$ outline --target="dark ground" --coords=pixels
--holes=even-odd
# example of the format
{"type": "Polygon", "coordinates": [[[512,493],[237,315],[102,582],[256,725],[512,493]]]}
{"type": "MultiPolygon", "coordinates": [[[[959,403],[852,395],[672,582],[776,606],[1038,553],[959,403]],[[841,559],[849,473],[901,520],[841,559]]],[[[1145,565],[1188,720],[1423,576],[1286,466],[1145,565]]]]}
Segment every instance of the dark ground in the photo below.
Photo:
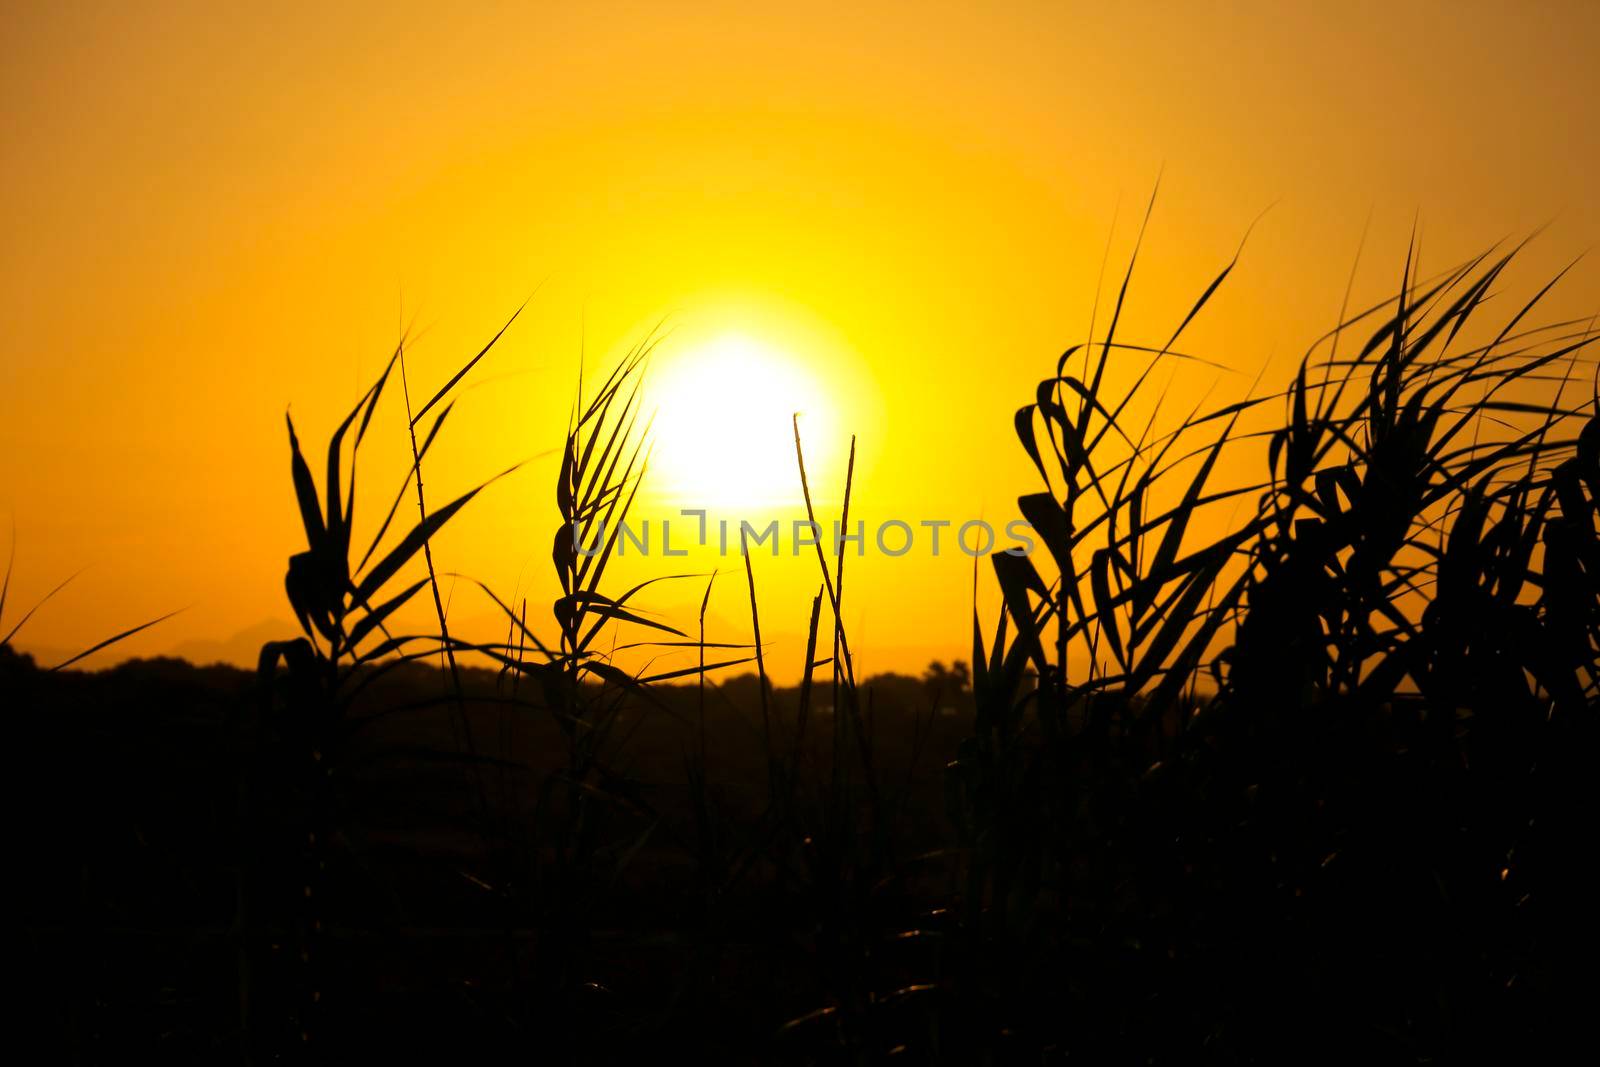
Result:
{"type": "MultiPolygon", "coordinates": [[[[566,871],[536,827],[550,778],[567,768],[569,746],[550,715],[486,700],[469,706],[478,764],[463,760],[451,703],[406,707],[442,692],[443,675],[415,668],[375,683],[351,715],[353,728],[336,764],[335,838],[321,907],[320,1040],[344,1056],[558,1046],[583,1034],[529,1034],[528,1023],[597,1029],[596,1050],[630,1046],[633,1035],[673,1036],[686,1000],[720,1000],[721,1051],[767,1046],[778,1023],[827,1003],[802,914],[783,919],[771,869],[751,870],[719,898],[713,923],[707,921],[702,857],[685,773],[696,752],[699,694],[693,687],[660,687],[666,706],[623,710],[616,733],[632,730],[615,765],[639,800],[636,810],[612,815],[583,872],[566,871]],[[583,979],[543,973],[546,944],[559,956],[582,956],[583,979]],[[521,995],[560,1000],[531,1010],[507,1003],[521,995]],[[570,942],[570,922],[587,926],[580,948],[570,942]],[[714,961],[708,960],[707,926],[716,926],[714,961]]],[[[296,793],[294,764],[261,726],[261,689],[253,672],[167,660],[135,661],[105,672],[50,675],[3,648],[0,677],[18,728],[18,865],[28,1005],[34,1031],[78,1062],[227,1059],[238,1056],[242,1010],[267,1058],[294,1046],[298,995],[306,979],[296,964],[305,799],[296,793]]],[[[941,844],[941,769],[970,723],[970,699],[914,678],[876,679],[871,745],[892,757],[890,776],[905,799],[895,841],[901,851],[931,851],[941,844]]],[[[734,854],[760,831],[767,775],[755,677],[744,676],[707,690],[707,757],[721,849],[734,854]]],[[[832,718],[822,686],[806,762],[827,760],[832,718]]],[[[505,701],[512,690],[488,671],[470,670],[465,683],[473,695],[505,701]]],[[[772,711],[794,721],[796,691],[776,691],[772,711]]]]}
{"type": "MultiPolygon", "coordinates": [[[[1097,784],[1064,809],[1047,804],[1009,813],[1017,834],[1050,837],[1052,820],[1096,827],[1062,867],[1018,871],[974,920],[962,855],[994,844],[963,835],[946,768],[971,733],[971,700],[951,679],[875,679],[863,735],[837,734],[821,687],[790,814],[779,827],[768,809],[767,757],[754,678],[733,678],[707,696],[706,802],[696,803],[699,696],[694,687],[666,688],[662,707],[628,705],[618,722],[609,775],[585,774],[595,801],[578,813],[563,784],[572,746],[550,714],[506,703],[511,689],[488,672],[468,672],[475,763],[464,759],[450,704],[407,707],[442,691],[443,675],[419,668],[386,676],[352,709],[347,743],[322,756],[333,769],[331,811],[311,812],[295,758],[250,672],[155,659],[96,673],[49,675],[0,648],[18,791],[12,841],[16,956],[30,1038],[65,1062],[361,1061],[511,1055],[563,1062],[616,1062],[673,1051],[709,1062],[1466,1062],[1480,1050],[1538,1063],[1593,1012],[1592,939],[1577,918],[1592,915],[1588,757],[1559,751],[1565,794],[1533,798],[1509,770],[1414,765],[1399,725],[1386,737],[1321,734],[1286,777],[1270,771],[1235,804],[1185,768],[1141,768],[1124,778],[1061,767],[1097,784]],[[847,781],[831,776],[834,743],[849,752],[847,781]],[[305,841],[311,825],[331,827],[321,846],[305,841]]],[[[797,695],[774,693],[773,720],[793,722],[797,695]]]]}

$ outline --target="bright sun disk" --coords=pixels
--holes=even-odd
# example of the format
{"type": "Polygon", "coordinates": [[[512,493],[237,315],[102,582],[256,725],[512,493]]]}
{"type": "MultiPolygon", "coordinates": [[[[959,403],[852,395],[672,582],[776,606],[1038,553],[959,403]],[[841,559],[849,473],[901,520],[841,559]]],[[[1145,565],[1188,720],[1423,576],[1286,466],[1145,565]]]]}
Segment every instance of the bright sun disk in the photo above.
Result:
{"type": "Polygon", "coordinates": [[[832,451],[833,420],[827,398],[811,375],[785,354],[753,338],[735,333],[694,349],[661,369],[659,379],[651,389],[656,415],[653,431],[652,482],[682,508],[704,507],[728,518],[746,517],[730,513],[738,509],[799,503],[800,497],[791,418],[799,411],[809,470],[826,462],[832,451]]]}

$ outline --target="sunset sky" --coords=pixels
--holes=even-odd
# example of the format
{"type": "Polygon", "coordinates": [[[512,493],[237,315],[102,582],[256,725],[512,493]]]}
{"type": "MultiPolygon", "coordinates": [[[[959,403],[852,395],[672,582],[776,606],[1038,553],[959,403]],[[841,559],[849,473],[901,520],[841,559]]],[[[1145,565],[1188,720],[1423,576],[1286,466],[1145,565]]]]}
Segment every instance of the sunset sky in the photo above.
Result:
{"type": "MultiPolygon", "coordinates": [[[[700,505],[733,521],[799,514],[789,412],[801,410],[819,501],[836,513],[850,433],[859,435],[852,513],[868,521],[984,518],[1002,527],[1033,482],[1010,421],[1065,346],[1085,339],[1108,237],[1113,271],[1125,263],[1153,184],[1162,181],[1124,326],[1138,340],[1163,341],[1261,213],[1238,269],[1185,344],[1235,372],[1184,371],[1171,382],[1184,407],[1282,376],[1335,316],[1366,225],[1356,302],[1393,291],[1415,220],[1427,270],[1550,222],[1510,287],[1523,294],[1600,238],[1600,4],[1382,4],[699,4],[319,4],[217,8],[210,4],[6,4],[0,28],[0,522],[18,531],[12,604],[29,605],[74,570],[89,568],[29,623],[21,647],[63,655],[166,610],[187,610],[117,649],[118,656],[188,651],[292,617],[282,591],[285,558],[304,545],[288,477],[284,408],[316,449],[411,325],[411,389],[429,395],[531,295],[525,311],[471,378],[427,474],[435,502],[561,442],[580,362],[597,371],[657,329],[663,335],[648,374],[658,447],[640,518],[700,505]]],[[[852,561],[846,614],[863,672],[920,669],[930,659],[966,655],[973,561],[919,550],[852,561]]],[[[477,498],[437,542],[438,562],[548,612],[556,459],[547,455],[477,498]]],[[[815,559],[756,559],[773,674],[787,681],[799,672],[815,559]]],[[[409,460],[402,407],[390,404],[364,447],[358,529],[373,530],[409,460]]],[[[707,636],[749,639],[742,565],[697,554],[692,569],[719,567],[707,636]]],[[[1552,296],[1547,318],[1594,313],[1600,268],[1586,260],[1552,296]]],[[[702,580],[656,592],[647,606],[691,628],[702,580]]],[[[462,584],[450,616],[481,630],[491,605],[462,584]]],[[[614,580],[678,569],[678,561],[632,560],[614,580]]]]}

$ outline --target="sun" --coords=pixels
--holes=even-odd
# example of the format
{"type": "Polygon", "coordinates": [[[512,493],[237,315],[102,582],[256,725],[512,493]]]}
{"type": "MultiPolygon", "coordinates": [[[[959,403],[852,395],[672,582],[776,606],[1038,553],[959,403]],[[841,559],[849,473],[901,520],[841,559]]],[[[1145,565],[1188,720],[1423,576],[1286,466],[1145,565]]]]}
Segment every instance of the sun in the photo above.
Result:
{"type": "Polygon", "coordinates": [[[748,335],[733,333],[692,348],[652,372],[655,380],[648,389],[655,412],[650,479],[659,494],[679,507],[708,509],[730,518],[745,517],[730,512],[797,504],[801,501],[792,419],[799,412],[808,465],[827,463],[833,450],[835,416],[825,391],[808,371],[785,351],[748,335]]]}

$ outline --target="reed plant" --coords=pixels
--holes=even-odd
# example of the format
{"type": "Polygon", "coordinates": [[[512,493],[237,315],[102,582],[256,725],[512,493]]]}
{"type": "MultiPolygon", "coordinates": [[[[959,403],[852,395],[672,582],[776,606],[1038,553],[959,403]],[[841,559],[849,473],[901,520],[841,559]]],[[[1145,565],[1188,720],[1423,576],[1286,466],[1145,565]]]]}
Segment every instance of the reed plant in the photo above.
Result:
{"type": "Polygon", "coordinates": [[[1054,563],[1048,582],[1029,558],[991,557],[1005,609],[988,640],[974,623],[976,728],[952,767],[952,809],[963,853],[959,1018],[1004,1020],[980,1045],[1028,1042],[1099,1058],[1137,1049],[1166,1060],[1200,1047],[1225,1060],[1272,1058],[1323,1032],[1317,1056],[1454,1058],[1488,1042],[1524,1051],[1546,1038],[1573,956],[1539,932],[1580,917],[1561,880],[1574,873],[1561,849],[1584,807],[1573,753],[1592,743],[1600,664],[1600,547],[1595,524],[1600,442],[1589,321],[1528,322],[1553,280],[1473,343],[1516,249],[1489,252],[1427,278],[1408,260],[1393,298],[1347,316],[1311,348],[1284,391],[1184,413],[1173,430],[1130,424],[1126,414],[1159,365],[1185,357],[1174,346],[1232,269],[1224,268],[1161,347],[1145,348],[1118,339],[1131,261],[1103,339],[1067,352],[1016,419],[1017,436],[1046,487],[1019,500],[1054,563]],[[1214,485],[1220,455],[1264,444],[1265,469],[1244,484],[1214,485]],[[1541,867],[1541,899],[1507,890],[1524,863],[1541,867]],[[1245,434],[1241,423],[1270,402],[1284,405],[1281,423],[1245,434]],[[1215,534],[1197,536],[1197,515],[1224,507],[1236,518],[1215,534]],[[1075,1021],[1052,1022],[1059,1003],[1075,1005],[1075,1021]]]}
{"type": "MultiPolygon", "coordinates": [[[[931,675],[924,708],[881,707],[880,683],[860,677],[846,615],[846,556],[817,537],[815,596],[775,605],[756,556],[741,560],[749,634],[708,634],[711,602],[741,575],[663,574],[618,590],[612,562],[650,464],[646,367],[659,335],[644,339],[592,385],[582,373],[559,452],[549,557],[560,590],[546,614],[444,566],[434,538],[492,480],[431,509],[422,474],[461,384],[506,330],[415,407],[402,345],[329,438],[320,488],[290,420],[290,477],[307,544],[290,557],[285,592],[304,633],[262,649],[258,714],[234,720],[240,791],[234,928],[240,1033],[246,1056],[340,1059],[352,1046],[333,939],[382,926],[383,861],[361,844],[352,801],[356,739],[401,715],[435,716],[452,747],[427,756],[461,769],[451,885],[467,884],[482,942],[461,995],[481,1030],[450,1035],[460,1048],[601,1063],[677,1044],[708,1058],[803,1063],[1450,1061],[1485,1053],[1533,1057],[1579,1027],[1591,941],[1583,940],[1587,785],[1600,693],[1600,415],[1591,320],[1538,321],[1550,284],[1502,310],[1518,245],[1427,274],[1410,254],[1389,299],[1342,313],[1281,384],[1175,411],[1167,371],[1218,368],[1185,345],[1188,328],[1223,291],[1239,252],[1156,342],[1128,338],[1138,244],[1099,327],[1058,358],[1012,425],[1040,485],[1016,502],[1044,551],[1030,557],[994,552],[973,576],[999,592],[995,618],[972,609],[970,667],[931,675]],[[357,455],[398,375],[411,468],[359,555],[355,550],[357,455]],[[504,624],[503,640],[470,639],[452,625],[441,583],[458,578],[483,593],[504,624]],[[772,620],[790,611],[807,623],[798,687],[773,686],[772,620]],[[699,619],[667,621],[642,606],[657,582],[697,582],[699,619]],[[719,732],[748,725],[754,759],[738,766],[719,732]],[[918,782],[929,759],[943,763],[941,805],[918,782]],[[399,677],[418,692],[396,705],[377,698],[399,677]],[[971,709],[970,722],[939,726],[944,703],[971,709]],[[431,599],[432,623],[398,627],[431,599]],[[274,962],[267,941],[287,943],[292,965],[274,962]]],[[[793,482],[808,519],[823,529],[797,418],[793,482]]],[[[853,438],[839,517],[847,528],[856,486],[853,438]]]]}

